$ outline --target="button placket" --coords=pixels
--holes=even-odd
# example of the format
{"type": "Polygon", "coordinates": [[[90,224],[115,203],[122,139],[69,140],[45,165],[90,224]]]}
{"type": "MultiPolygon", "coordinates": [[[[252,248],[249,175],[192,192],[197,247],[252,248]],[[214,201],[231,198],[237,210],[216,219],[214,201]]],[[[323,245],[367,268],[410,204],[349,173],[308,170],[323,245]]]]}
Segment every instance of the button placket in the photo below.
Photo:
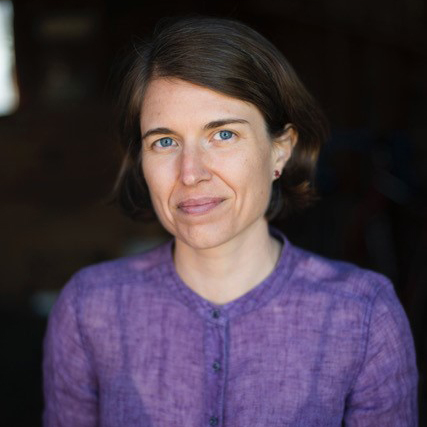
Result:
{"type": "Polygon", "coordinates": [[[206,322],[205,337],[205,357],[206,381],[207,389],[206,387],[205,425],[210,426],[221,426],[223,422],[224,396],[225,384],[225,372],[227,352],[226,353],[227,343],[227,334],[228,324],[226,316],[219,309],[215,308],[209,312],[211,320],[206,322]]]}
{"type": "Polygon", "coordinates": [[[220,311],[219,309],[216,309],[212,310],[212,316],[214,319],[218,319],[220,316],[220,311]]]}
{"type": "Polygon", "coordinates": [[[213,426],[217,426],[219,422],[219,421],[218,417],[212,416],[209,421],[209,425],[213,426]]]}

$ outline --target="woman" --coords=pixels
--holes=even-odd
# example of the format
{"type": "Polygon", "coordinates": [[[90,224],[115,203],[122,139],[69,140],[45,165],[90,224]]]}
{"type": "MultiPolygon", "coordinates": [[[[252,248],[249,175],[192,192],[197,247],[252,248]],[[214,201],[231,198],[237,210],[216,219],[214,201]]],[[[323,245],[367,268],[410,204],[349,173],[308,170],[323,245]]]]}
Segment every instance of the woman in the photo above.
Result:
{"type": "Polygon", "coordinates": [[[51,315],[45,345],[45,426],[341,426],[416,426],[416,375],[413,345],[408,322],[387,278],[345,263],[327,260],[292,246],[281,233],[268,227],[268,220],[281,212],[304,206],[314,197],[310,179],[318,151],[326,135],[323,117],[283,56],[257,32],[236,21],[206,18],[190,18],[166,22],[149,41],[137,45],[123,82],[121,132],[126,154],[116,189],[117,197],[127,214],[144,219],[151,207],[175,240],[150,252],[86,268],[75,275],[65,287],[51,315]]]}

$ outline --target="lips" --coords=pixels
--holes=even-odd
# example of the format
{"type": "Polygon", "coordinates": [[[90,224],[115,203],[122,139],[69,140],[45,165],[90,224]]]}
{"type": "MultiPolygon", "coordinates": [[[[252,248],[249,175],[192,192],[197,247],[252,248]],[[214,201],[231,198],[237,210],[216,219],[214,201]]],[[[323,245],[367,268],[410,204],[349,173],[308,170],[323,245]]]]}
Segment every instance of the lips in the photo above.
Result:
{"type": "Polygon", "coordinates": [[[216,207],[225,200],[223,198],[215,197],[203,197],[199,198],[192,198],[181,201],[177,206],[179,210],[186,214],[194,215],[207,213],[216,207]]]}

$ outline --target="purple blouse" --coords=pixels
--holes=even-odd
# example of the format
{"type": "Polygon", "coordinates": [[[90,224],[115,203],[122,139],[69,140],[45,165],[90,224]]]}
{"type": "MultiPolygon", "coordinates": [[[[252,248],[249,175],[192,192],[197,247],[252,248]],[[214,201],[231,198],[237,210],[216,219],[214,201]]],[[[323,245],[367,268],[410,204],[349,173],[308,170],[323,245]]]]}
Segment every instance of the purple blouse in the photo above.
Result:
{"type": "Polygon", "coordinates": [[[285,239],[281,256],[275,269],[269,277],[242,297],[221,306],[214,305],[195,293],[181,281],[174,268],[171,242],[148,253],[91,266],[77,273],[64,288],[51,314],[45,342],[44,374],[45,396],[44,425],[74,427],[93,426],[114,427],[225,426],[229,427],[318,426],[372,426],[417,426],[416,392],[417,374],[413,343],[407,319],[390,283],[385,277],[346,263],[328,260],[293,246],[285,239]]]}

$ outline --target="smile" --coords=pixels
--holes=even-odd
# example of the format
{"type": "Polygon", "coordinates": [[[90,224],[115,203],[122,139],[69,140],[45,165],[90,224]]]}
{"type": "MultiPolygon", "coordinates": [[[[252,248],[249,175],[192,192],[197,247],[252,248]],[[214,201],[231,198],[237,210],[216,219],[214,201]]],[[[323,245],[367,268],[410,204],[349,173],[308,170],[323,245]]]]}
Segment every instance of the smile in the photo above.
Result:
{"type": "Polygon", "coordinates": [[[193,215],[197,215],[204,214],[210,211],[216,207],[225,200],[223,198],[213,197],[215,198],[209,197],[201,197],[203,198],[188,199],[183,201],[178,204],[178,209],[186,214],[193,215]]]}

